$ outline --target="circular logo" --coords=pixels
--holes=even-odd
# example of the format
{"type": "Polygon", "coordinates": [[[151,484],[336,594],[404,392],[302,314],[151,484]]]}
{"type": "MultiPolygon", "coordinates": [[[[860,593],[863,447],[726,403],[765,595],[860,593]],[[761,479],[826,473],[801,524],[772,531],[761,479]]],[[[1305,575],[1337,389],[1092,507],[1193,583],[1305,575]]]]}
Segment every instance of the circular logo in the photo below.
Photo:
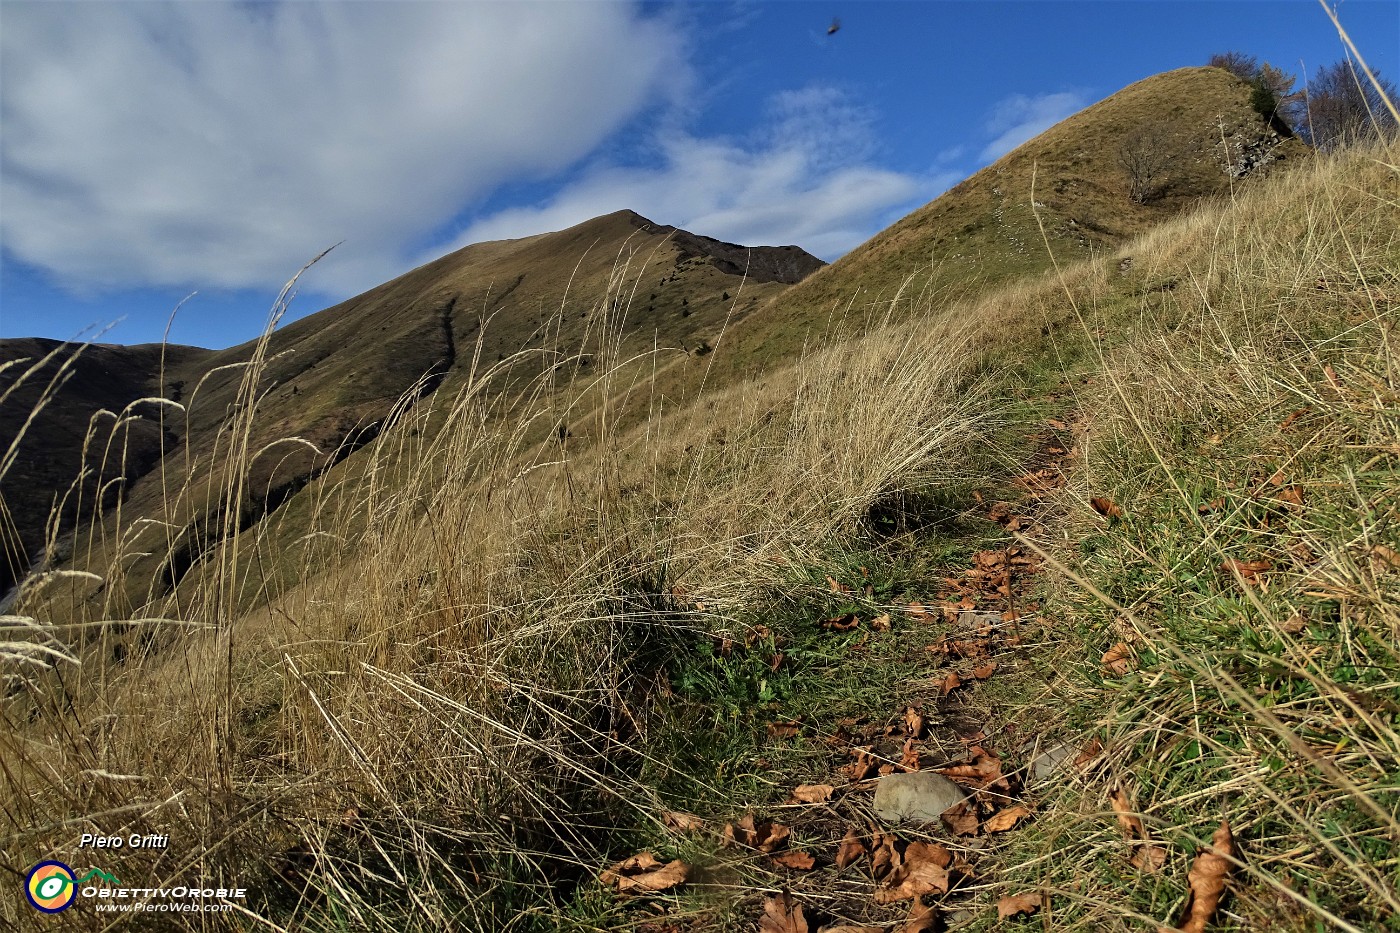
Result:
{"type": "Polygon", "coordinates": [[[76,887],[74,873],[66,864],[55,861],[47,861],[37,864],[29,873],[26,880],[25,893],[32,906],[41,912],[50,913],[58,913],[71,905],[76,896],[76,887]]]}

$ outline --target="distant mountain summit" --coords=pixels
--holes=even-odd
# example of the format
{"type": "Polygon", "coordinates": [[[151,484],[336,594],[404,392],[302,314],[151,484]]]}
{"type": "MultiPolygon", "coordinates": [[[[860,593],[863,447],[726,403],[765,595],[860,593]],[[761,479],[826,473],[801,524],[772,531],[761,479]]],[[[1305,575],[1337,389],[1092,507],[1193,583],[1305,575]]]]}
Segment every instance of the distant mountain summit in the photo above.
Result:
{"type": "MultiPolygon", "coordinates": [[[[538,373],[548,359],[637,351],[648,346],[685,348],[706,345],[723,325],[826,264],[796,246],[747,247],[705,237],[622,210],[552,233],[466,246],[335,306],[292,322],[271,335],[252,444],[259,445],[298,436],[323,451],[319,456],[302,446],[259,461],[241,523],[256,521],[280,506],[313,476],[376,435],[399,400],[461,387],[472,367],[504,363],[527,351],[498,382],[503,392],[538,373]],[[594,315],[605,296],[624,340],[610,345],[594,315]]],[[[89,346],[65,369],[70,350],[54,340],[0,340],[0,364],[30,361],[0,370],[0,394],[28,368],[53,355],[0,409],[0,436],[13,437],[23,427],[52,377],[63,371],[57,392],[27,427],[13,466],[0,482],[0,594],[25,571],[44,548],[49,511],[61,502],[65,534],[100,501],[109,507],[121,498],[128,513],[155,514],[161,491],[159,466],[167,453],[210,452],[237,412],[244,362],[252,357],[257,341],[218,351],[184,348],[89,346]],[[114,445],[105,443],[113,421],[97,412],[123,413],[137,398],[163,396],[188,407],[187,416],[149,404],[137,405],[114,445]],[[68,491],[85,463],[89,478],[68,491]],[[83,455],[90,421],[98,433],[83,455]]],[[[188,540],[164,576],[176,579],[196,561],[201,544],[188,540]]],[[[213,499],[212,487],[181,505],[183,520],[196,524],[213,499]]]]}
{"type": "Polygon", "coordinates": [[[1150,76],[1076,113],[998,159],[782,295],[727,338],[729,356],[736,365],[762,348],[763,355],[800,346],[811,330],[825,326],[833,308],[893,310],[895,317],[910,313],[915,303],[909,299],[890,309],[887,302],[911,278],[913,295],[925,289],[948,296],[986,290],[1021,276],[1049,269],[1051,252],[1060,262],[1072,262],[1114,248],[1209,197],[1228,196],[1233,188],[1308,158],[1312,149],[1251,108],[1251,85],[1217,67],[1192,67],[1150,76]],[[1146,187],[1135,192],[1134,177],[1146,187]]]}
{"type": "Polygon", "coordinates": [[[757,283],[778,282],[784,284],[794,284],[827,264],[794,245],[775,247],[746,247],[695,234],[672,226],[656,224],[630,210],[623,212],[635,226],[648,233],[658,233],[671,237],[680,248],[684,258],[705,257],[723,271],[733,275],[742,275],[757,283]]]}

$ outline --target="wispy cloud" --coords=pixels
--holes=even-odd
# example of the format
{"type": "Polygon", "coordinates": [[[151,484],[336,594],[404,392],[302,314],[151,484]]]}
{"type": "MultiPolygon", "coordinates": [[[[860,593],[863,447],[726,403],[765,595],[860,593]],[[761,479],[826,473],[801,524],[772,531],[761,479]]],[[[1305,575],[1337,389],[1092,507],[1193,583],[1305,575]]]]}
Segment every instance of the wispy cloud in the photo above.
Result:
{"type": "Polygon", "coordinates": [[[436,255],[472,242],[512,238],[570,226],[593,216],[626,207],[658,221],[747,245],[799,245],[826,259],[838,257],[902,215],[931,199],[962,176],[953,172],[925,175],[897,172],[872,164],[871,114],[838,89],[816,86],[777,94],[768,104],[766,126],[743,139],[702,138],[674,129],[658,132],[653,159],[646,165],[594,164],[540,207],[506,209],[473,222],[436,255]]]}
{"type": "Polygon", "coordinates": [[[159,285],[276,287],[297,264],[335,241],[348,241],[314,272],[314,287],[343,292],[374,284],[400,271],[422,237],[504,182],[549,176],[578,161],[656,100],[679,95],[688,75],[684,37],[672,22],[621,4],[92,4],[7,3],[0,45],[0,194],[5,204],[0,239],[8,256],[44,270],[72,289],[159,285]]]}
{"type": "Polygon", "coordinates": [[[994,161],[1087,105],[1086,95],[1079,91],[1056,93],[1033,95],[1016,94],[1003,99],[995,106],[984,127],[984,131],[995,136],[981,151],[982,160],[994,161]]]}

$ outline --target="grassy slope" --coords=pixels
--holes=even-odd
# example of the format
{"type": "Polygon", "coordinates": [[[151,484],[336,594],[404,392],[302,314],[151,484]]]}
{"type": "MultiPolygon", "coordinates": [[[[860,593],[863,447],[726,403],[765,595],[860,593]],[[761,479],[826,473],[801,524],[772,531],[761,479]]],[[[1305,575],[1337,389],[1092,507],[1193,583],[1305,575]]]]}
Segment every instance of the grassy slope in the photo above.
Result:
{"type": "MultiPolygon", "coordinates": [[[[561,232],[464,248],[343,303],[275,330],[265,342],[180,356],[165,375],[168,394],[186,406],[183,414],[166,414],[175,443],[159,468],[131,484],[120,512],[73,544],[89,566],[110,561],[118,521],[129,527],[140,518],[159,518],[177,527],[148,525],[125,548],[149,552],[124,568],[134,588],[109,583],[86,608],[107,615],[136,612],[151,599],[145,612],[184,612],[177,592],[175,608],[158,605],[169,592],[169,565],[182,576],[202,573],[197,557],[222,536],[250,526],[269,507],[304,514],[317,506],[298,498],[306,481],[349,456],[335,477],[363,468],[352,451],[375,435],[393,414],[436,392],[454,398],[469,383],[492,397],[511,397],[528,389],[569,405],[574,380],[584,384],[592,371],[607,371],[615,360],[657,349],[678,355],[714,336],[727,316],[744,311],[821,264],[795,247],[753,250],[754,273],[747,282],[736,263],[750,259],[746,250],[651,223],[630,211],[619,211],[561,232]],[[241,483],[240,508],[230,511],[221,505],[241,483]],[[256,361],[257,385],[245,382],[249,360],[256,361]],[[247,470],[226,470],[225,463],[247,460],[247,470]],[[479,378],[492,366],[497,370],[489,381],[479,378]]],[[[34,438],[71,431],[81,442],[87,420],[68,416],[89,401],[85,395],[31,427],[34,438]]],[[[540,420],[532,429],[537,440],[553,430],[553,421],[540,420]]],[[[306,533],[292,514],[287,542],[306,533]]],[[[11,495],[23,500],[35,492],[11,482],[11,495]]]]}
{"type": "MultiPolygon", "coordinates": [[[[883,319],[904,320],[932,304],[945,306],[1050,268],[1050,254],[1067,263],[1110,249],[1205,199],[1229,195],[1232,181],[1220,168],[1238,153],[1239,140],[1264,137],[1271,129],[1249,106],[1249,88],[1232,75],[1215,68],[1186,68],[1147,78],[1068,118],[967,179],[764,306],[728,332],[712,366],[691,361],[662,375],[656,393],[675,398],[688,397],[701,376],[712,385],[750,376],[799,354],[804,344],[843,327],[859,328],[883,319]],[[1127,176],[1118,162],[1119,146],[1128,135],[1145,128],[1158,130],[1179,153],[1165,197],[1140,205],[1127,200],[1127,176]],[[1033,182],[1048,246],[1042,238],[1031,204],[1033,182]]],[[[1306,146],[1289,139],[1277,150],[1285,157],[1279,168],[1309,156],[1306,146]]]]}

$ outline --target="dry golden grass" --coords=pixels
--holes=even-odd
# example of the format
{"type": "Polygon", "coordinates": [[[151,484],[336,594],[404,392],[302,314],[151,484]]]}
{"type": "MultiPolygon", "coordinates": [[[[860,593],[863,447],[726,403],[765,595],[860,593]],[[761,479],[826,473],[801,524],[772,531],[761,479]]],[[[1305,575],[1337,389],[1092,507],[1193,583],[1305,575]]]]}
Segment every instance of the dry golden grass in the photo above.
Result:
{"type": "Polygon", "coordinates": [[[1054,897],[1059,928],[1103,930],[1176,923],[1189,859],[1227,819],[1241,848],[1222,917],[1224,928],[1372,930],[1393,924],[1400,897],[1393,854],[1400,831],[1394,787],[1400,763],[1395,717],[1400,690],[1394,513],[1396,452],[1400,450],[1395,329],[1400,307],[1400,151],[1392,147],[1347,154],[1290,176],[1288,183],[1161,228],[1132,245],[1136,306],[1115,306],[1100,289],[1066,288],[1098,348],[1096,371],[1077,399],[1088,427],[1063,505],[1066,546],[1052,553],[1058,572],[1049,610],[1079,628],[1053,666],[1070,674],[1056,685],[1057,710],[1074,710],[1058,730],[1075,744],[1097,734],[1106,751],[1055,790],[1038,830],[1005,859],[1010,886],[1037,886],[1054,897]],[[1109,797],[1126,789],[1167,857],[1162,871],[1141,871],[1129,863],[1136,850],[1118,829],[1109,797]],[[1120,641],[1133,647],[1135,670],[1117,678],[1104,669],[1098,655],[1120,641]],[[1127,516],[1110,523],[1089,508],[1089,497],[1107,495],[1127,516]]]}
{"type": "MultiPolygon", "coordinates": [[[[85,592],[111,584],[138,532],[167,533],[179,520],[125,529],[80,572],[31,581],[6,625],[17,645],[0,740],[6,819],[4,862],[19,872],[36,851],[71,858],[77,832],[169,832],[169,852],[125,852],[122,871],[155,883],[189,874],[261,888],[254,912],[280,924],[299,916],[324,925],[507,928],[530,902],[549,905],[548,889],[594,867],[610,836],[658,803],[635,776],[657,669],[653,656],[687,627],[715,625],[814,547],[852,533],[871,502],[888,493],[946,482],[970,469],[967,459],[986,409],[973,377],[967,332],[947,326],[898,329],[814,352],[759,384],[728,389],[684,412],[665,411],[625,434],[611,433],[601,408],[592,446],[533,441],[535,421],[554,417],[554,395],[510,404],[488,391],[489,370],[440,410],[418,405],[372,443],[365,469],[327,472],[315,483],[295,546],[272,522],[239,532],[229,516],[193,586],[141,606],[140,618],[102,614],[54,624],[65,587],[85,592]],[[245,615],[239,610],[270,562],[298,565],[304,582],[245,615]]],[[[170,492],[172,518],[209,471],[225,501],[240,501],[255,460],[251,404],[244,404],[228,439],[170,492]]],[[[256,396],[262,356],[244,368],[244,398],[256,396]]],[[[248,914],[218,916],[238,927],[248,914]]],[[[28,919],[11,904],[8,920],[28,919]]]]}

